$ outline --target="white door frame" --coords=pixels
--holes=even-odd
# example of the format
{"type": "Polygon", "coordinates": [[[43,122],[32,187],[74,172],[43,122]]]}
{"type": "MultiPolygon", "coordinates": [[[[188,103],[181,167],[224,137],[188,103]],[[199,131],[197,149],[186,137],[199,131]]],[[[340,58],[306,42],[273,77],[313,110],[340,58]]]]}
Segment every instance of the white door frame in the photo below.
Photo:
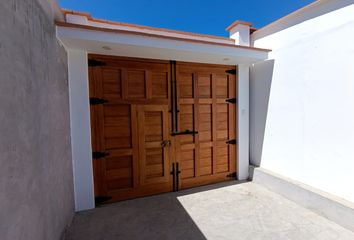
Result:
{"type": "MultiPolygon", "coordinates": [[[[86,51],[68,50],[69,89],[70,109],[71,141],[74,182],[75,211],[79,211],[91,209],[95,207],[92,159],[91,133],[90,118],[89,92],[88,65],[88,56],[86,51]]],[[[238,97],[237,102],[237,149],[237,172],[238,180],[246,180],[249,176],[249,65],[241,64],[237,66],[237,93],[238,97]]]]}

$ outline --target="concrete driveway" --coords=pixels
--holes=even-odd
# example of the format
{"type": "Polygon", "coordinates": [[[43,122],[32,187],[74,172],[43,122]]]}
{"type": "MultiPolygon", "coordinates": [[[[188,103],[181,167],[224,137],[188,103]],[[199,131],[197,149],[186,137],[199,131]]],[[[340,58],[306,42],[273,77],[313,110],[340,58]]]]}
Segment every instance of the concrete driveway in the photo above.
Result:
{"type": "Polygon", "coordinates": [[[274,240],[354,240],[354,233],[304,208],[261,186],[251,182],[241,183],[230,182],[181,191],[177,193],[170,193],[116,203],[77,214],[67,234],[67,240],[100,240],[123,239],[178,239],[182,240],[191,239],[195,240],[199,239],[274,240]]]}

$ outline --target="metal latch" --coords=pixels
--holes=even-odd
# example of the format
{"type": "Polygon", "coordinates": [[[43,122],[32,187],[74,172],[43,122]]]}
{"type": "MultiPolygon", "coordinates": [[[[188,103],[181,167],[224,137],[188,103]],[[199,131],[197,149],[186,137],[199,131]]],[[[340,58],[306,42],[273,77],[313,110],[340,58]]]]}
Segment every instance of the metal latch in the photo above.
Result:
{"type": "Polygon", "coordinates": [[[198,134],[198,131],[184,130],[186,131],[180,132],[175,132],[171,133],[172,136],[183,135],[193,135],[198,134]]]}

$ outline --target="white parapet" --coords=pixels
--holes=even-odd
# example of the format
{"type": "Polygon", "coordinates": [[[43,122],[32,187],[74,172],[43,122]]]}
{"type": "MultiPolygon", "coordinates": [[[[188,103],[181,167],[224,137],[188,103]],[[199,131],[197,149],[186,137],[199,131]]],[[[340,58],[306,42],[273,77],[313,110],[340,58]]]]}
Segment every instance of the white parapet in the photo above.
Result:
{"type": "Polygon", "coordinates": [[[250,33],[252,24],[247,22],[241,21],[236,21],[230,25],[226,30],[229,31],[230,38],[235,40],[235,44],[237,45],[244,46],[250,46],[250,33]]]}

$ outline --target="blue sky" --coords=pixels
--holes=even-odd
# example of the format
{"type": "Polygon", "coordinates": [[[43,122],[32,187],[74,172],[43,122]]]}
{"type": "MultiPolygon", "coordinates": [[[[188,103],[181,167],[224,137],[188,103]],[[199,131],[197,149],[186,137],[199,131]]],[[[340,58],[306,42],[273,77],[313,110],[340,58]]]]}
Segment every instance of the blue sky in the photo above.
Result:
{"type": "Polygon", "coordinates": [[[117,0],[59,0],[61,7],[74,10],[89,12],[93,17],[142,25],[180,30],[184,31],[222,36],[226,36],[229,34],[224,29],[235,20],[242,20],[251,22],[258,28],[266,25],[271,22],[296,10],[314,1],[315,0],[216,0],[117,0]]]}

